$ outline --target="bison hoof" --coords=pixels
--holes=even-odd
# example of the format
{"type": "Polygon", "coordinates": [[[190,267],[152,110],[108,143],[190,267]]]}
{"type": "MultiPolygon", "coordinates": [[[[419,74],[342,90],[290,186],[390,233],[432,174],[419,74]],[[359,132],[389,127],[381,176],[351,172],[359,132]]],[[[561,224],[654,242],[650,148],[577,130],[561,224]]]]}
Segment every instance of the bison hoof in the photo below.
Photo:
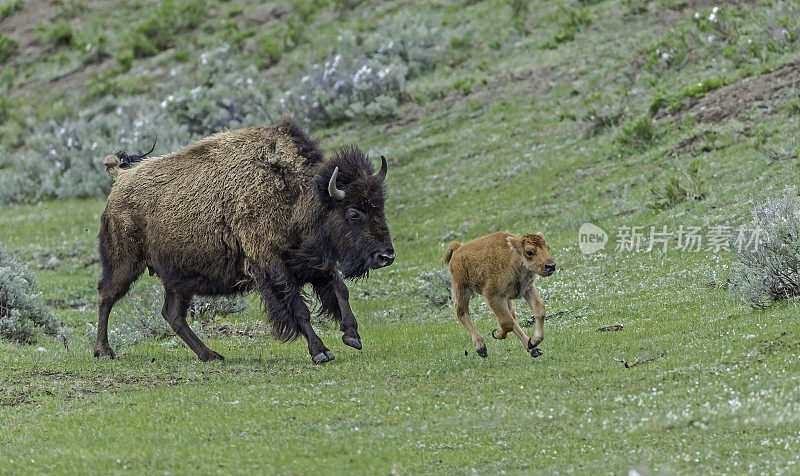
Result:
{"type": "Polygon", "coordinates": [[[94,357],[105,360],[114,359],[116,358],[115,352],[113,350],[110,346],[99,346],[94,349],[94,357]]]}
{"type": "Polygon", "coordinates": [[[222,355],[210,349],[206,349],[206,351],[199,355],[199,361],[207,362],[215,360],[219,360],[223,361],[226,359],[222,355]]]}
{"type": "Polygon", "coordinates": [[[529,351],[531,356],[534,358],[541,356],[544,353],[538,348],[534,348],[529,351]]]}
{"type": "Polygon", "coordinates": [[[335,357],[331,351],[327,350],[319,353],[312,357],[312,362],[315,364],[319,364],[331,361],[335,359],[335,357]]]}
{"type": "Polygon", "coordinates": [[[485,345],[481,347],[477,349],[476,348],[476,352],[480,357],[485,358],[487,357],[487,349],[485,345]]]}
{"type": "Polygon", "coordinates": [[[343,336],[342,341],[347,345],[358,350],[362,350],[362,344],[359,338],[351,337],[347,336],[343,336]]]}
{"type": "Polygon", "coordinates": [[[498,340],[502,340],[506,338],[506,334],[502,337],[497,337],[495,334],[495,332],[501,330],[496,328],[491,332],[491,336],[495,339],[498,340]]]}

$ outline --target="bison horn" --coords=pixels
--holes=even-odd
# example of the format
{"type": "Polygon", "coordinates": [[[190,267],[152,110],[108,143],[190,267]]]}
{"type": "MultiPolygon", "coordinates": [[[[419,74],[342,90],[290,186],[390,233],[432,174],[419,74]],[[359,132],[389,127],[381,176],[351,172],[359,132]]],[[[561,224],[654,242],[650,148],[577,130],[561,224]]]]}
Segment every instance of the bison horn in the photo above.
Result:
{"type": "Polygon", "coordinates": [[[339,169],[336,166],[331,177],[328,185],[328,189],[329,195],[333,198],[338,201],[342,201],[345,197],[345,192],[338,189],[336,185],[336,181],[338,174],[339,169]]]}
{"type": "Polygon", "coordinates": [[[382,182],[384,181],[386,176],[387,170],[387,162],[386,158],[382,155],[381,157],[382,161],[382,164],[380,169],[376,175],[380,180],[382,182]]]}

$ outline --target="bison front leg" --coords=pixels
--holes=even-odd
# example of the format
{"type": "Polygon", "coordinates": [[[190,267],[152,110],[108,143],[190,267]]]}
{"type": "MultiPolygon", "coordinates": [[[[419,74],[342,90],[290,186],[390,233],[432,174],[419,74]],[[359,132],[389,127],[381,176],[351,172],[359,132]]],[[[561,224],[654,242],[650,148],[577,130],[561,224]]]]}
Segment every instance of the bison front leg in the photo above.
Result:
{"type": "Polygon", "coordinates": [[[334,360],[335,356],[324,344],[320,337],[315,332],[310,321],[311,317],[310,312],[303,299],[298,288],[296,292],[289,296],[289,303],[290,311],[294,316],[299,327],[300,332],[307,340],[309,352],[312,358],[312,363],[319,364],[334,360]]]}
{"type": "Polygon", "coordinates": [[[349,304],[349,291],[341,277],[338,273],[333,273],[328,280],[316,282],[312,283],[315,292],[320,300],[322,311],[332,316],[336,321],[340,322],[340,329],[343,333],[342,340],[345,344],[358,350],[362,350],[362,343],[357,330],[358,326],[357,321],[349,304]]]}
{"type": "Polygon", "coordinates": [[[313,329],[310,322],[310,311],[303,300],[300,287],[292,276],[280,265],[272,265],[268,273],[257,270],[256,282],[273,326],[273,335],[282,340],[289,340],[300,334],[306,338],[310,355],[314,363],[322,363],[334,360],[335,356],[325,345],[313,329]]]}

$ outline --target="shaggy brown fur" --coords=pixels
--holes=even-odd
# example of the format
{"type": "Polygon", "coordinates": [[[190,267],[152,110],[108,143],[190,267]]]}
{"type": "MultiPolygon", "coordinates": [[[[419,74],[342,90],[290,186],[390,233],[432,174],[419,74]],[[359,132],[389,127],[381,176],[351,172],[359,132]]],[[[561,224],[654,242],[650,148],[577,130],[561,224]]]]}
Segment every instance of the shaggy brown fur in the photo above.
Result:
{"type": "Polygon", "coordinates": [[[488,355],[483,337],[475,330],[470,318],[469,303],[473,293],[482,294],[499,321],[500,327],[492,332],[492,337],[503,340],[509,332],[513,332],[523,343],[534,358],[542,354],[538,346],[543,339],[545,308],[534,285],[538,276],[549,276],[554,272],[556,266],[549,253],[549,246],[541,233],[518,236],[505,232],[498,232],[463,244],[450,242],[443,261],[449,265],[452,278],[453,300],[457,317],[471,335],[476,351],[482,358],[488,355]],[[525,298],[534,313],[536,324],[534,337],[529,339],[519,325],[512,306],[512,299],[525,298]]]}
{"type": "Polygon", "coordinates": [[[204,138],[172,154],[144,159],[138,166],[122,171],[123,162],[117,154],[105,158],[110,175],[117,177],[101,220],[99,243],[103,275],[99,283],[99,322],[95,357],[115,357],[106,337],[109,310],[146,268],[163,279],[166,295],[163,314],[175,331],[203,361],[223,357],[207,348],[185,323],[186,309],[194,294],[210,295],[233,294],[255,289],[261,293],[276,337],[286,340],[302,335],[307,338],[314,363],[334,359],[309,324],[310,315],[302,297],[302,286],[310,282],[321,303],[321,310],[341,322],[345,344],[361,348],[356,322],[349,305],[349,294],[338,270],[348,278],[367,276],[369,271],[392,263],[394,252],[383,212],[386,160],[378,175],[367,157],[354,146],[342,148],[337,155],[325,160],[319,147],[294,122],[287,118],[279,125],[227,131],[204,138]],[[345,197],[338,200],[331,197],[329,182],[345,197]]]}

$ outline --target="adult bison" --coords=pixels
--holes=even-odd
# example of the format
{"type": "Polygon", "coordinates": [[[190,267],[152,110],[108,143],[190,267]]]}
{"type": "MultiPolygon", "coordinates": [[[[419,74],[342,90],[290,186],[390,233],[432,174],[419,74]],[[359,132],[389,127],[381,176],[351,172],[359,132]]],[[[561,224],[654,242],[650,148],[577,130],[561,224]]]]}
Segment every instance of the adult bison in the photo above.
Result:
{"type": "Polygon", "coordinates": [[[279,126],[254,127],[215,134],[168,155],[146,159],[131,169],[120,169],[142,156],[127,156],[123,151],[105,158],[106,170],[116,178],[101,218],[99,241],[102,275],[98,283],[99,313],[95,357],[115,358],[106,334],[111,309],[146,268],[162,280],[166,294],[162,314],[176,334],[204,361],[224,358],[207,347],[186,323],[186,314],[193,295],[231,295],[257,289],[270,319],[274,336],[284,341],[304,335],[314,364],[334,360],[334,356],[311,327],[309,309],[304,301],[302,287],[309,283],[320,300],[321,310],[340,322],[344,343],[359,350],[362,346],[344,278],[366,277],[370,270],[391,265],[395,256],[384,213],[384,181],[387,169],[385,157],[377,174],[367,156],[357,146],[345,146],[326,160],[317,144],[292,119],[284,118],[279,126]]]}

